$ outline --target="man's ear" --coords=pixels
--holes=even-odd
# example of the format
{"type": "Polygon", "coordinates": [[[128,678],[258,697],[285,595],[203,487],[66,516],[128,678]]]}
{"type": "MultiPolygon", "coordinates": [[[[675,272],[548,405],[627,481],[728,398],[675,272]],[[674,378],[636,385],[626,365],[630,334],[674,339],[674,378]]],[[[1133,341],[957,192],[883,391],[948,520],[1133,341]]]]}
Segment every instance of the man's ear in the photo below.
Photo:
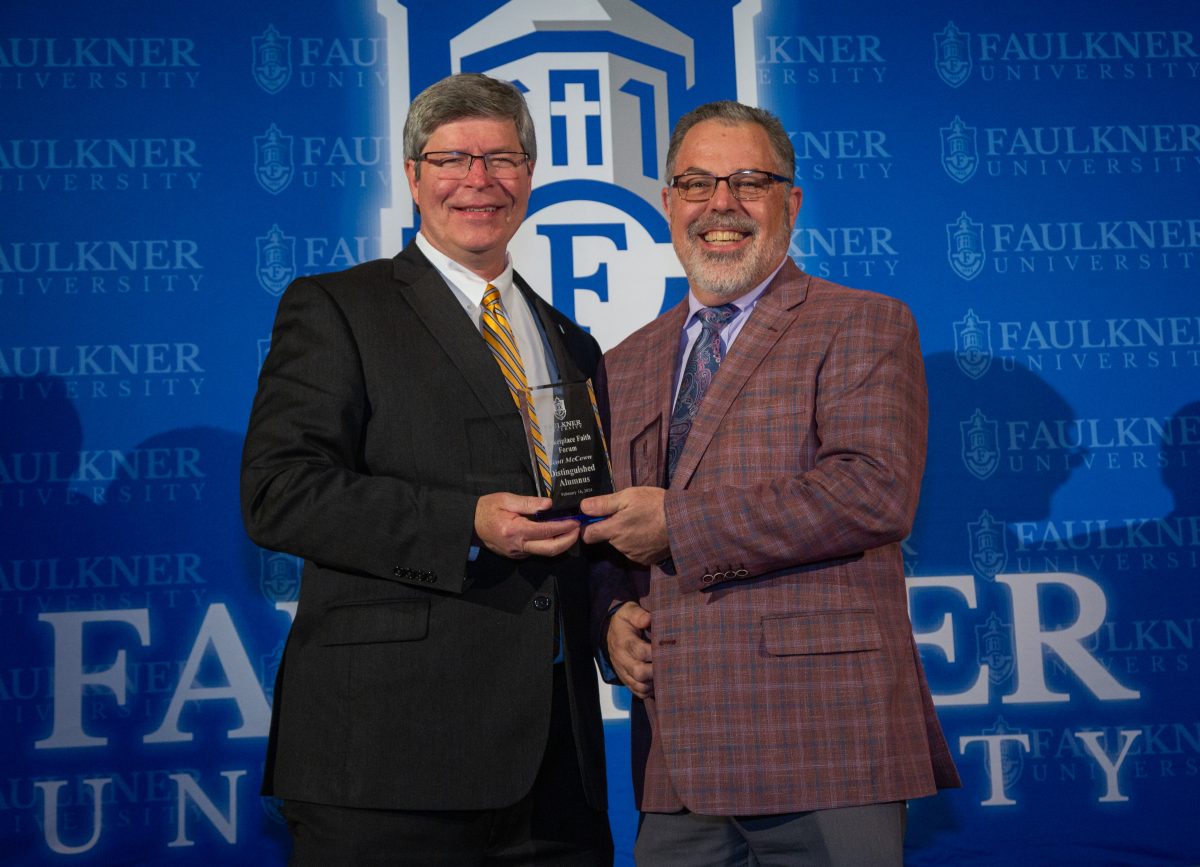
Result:
{"type": "Polygon", "coordinates": [[[405,160],[405,172],[413,202],[419,209],[418,178],[419,169],[416,161],[412,159],[405,160]]]}
{"type": "Polygon", "coordinates": [[[802,189],[795,185],[790,188],[788,196],[788,208],[790,225],[793,229],[801,208],[803,195],[802,189]]]}

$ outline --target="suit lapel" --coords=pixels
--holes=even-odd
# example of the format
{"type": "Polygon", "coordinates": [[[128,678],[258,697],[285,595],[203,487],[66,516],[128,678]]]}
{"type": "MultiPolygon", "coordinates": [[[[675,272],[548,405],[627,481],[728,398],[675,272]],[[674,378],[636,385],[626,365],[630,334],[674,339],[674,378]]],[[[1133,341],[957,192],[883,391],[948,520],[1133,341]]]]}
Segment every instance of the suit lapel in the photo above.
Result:
{"type": "Polygon", "coordinates": [[[680,334],[688,314],[688,305],[686,299],[645,327],[637,343],[641,348],[640,354],[630,362],[630,374],[608,382],[610,403],[617,403],[629,411],[627,419],[612,430],[613,443],[629,442],[629,455],[614,455],[614,467],[620,467],[624,459],[628,460],[629,478],[616,480],[618,485],[661,486],[665,483],[665,459],[680,334]]]}
{"type": "Polygon", "coordinates": [[[686,487],[716,432],[721,428],[733,402],[766,356],[796,319],[807,291],[808,278],[789,258],[775,279],[760,298],[751,315],[739,334],[733,348],[716,373],[695,417],[672,481],[673,487],[686,487]]]}
{"type": "Polygon", "coordinates": [[[648,375],[642,379],[643,396],[641,404],[654,412],[646,421],[652,425],[655,419],[660,419],[658,451],[662,461],[659,471],[659,478],[653,481],[645,480],[641,484],[665,485],[667,450],[671,418],[674,402],[675,377],[679,366],[679,346],[682,332],[689,314],[689,307],[686,295],[684,300],[654,323],[660,327],[660,333],[647,342],[653,355],[646,362],[648,375]]]}
{"type": "Polygon", "coordinates": [[[461,371],[464,379],[486,413],[495,422],[503,440],[518,451],[532,478],[528,445],[523,436],[517,437],[514,431],[523,431],[523,427],[504,421],[518,412],[496,362],[478,331],[440,275],[413,243],[394,259],[394,273],[400,293],[416,315],[442,348],[450,362],[461,371]]]}

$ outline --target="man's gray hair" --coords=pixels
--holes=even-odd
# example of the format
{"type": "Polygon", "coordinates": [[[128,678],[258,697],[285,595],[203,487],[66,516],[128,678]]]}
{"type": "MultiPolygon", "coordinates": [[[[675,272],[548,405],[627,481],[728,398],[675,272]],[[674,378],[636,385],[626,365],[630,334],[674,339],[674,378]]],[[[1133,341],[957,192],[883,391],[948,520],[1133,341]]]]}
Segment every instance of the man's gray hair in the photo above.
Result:
{"type": "Polygon", "coordinates": [[[536,141],[534,124],[524,97],[518,89],[511,83],[476,73],[462,73],[449,76],[429,86],[412,101],[404,127],[403,140],[405,159],[418,159],[433,133],[442,125],[459,120],[478,118],[509,120],[514,122],[522,151],[528,153],[531,161],[536,160],[536,141]]]}
{"type": "Polygon", "coordinates": [[[715,120],[726,125],[756,124],[763,128],[779,163],[773,170],[792,178],[795,170],[794,148],[786,131],[777,117],[769,111],[733,101],[724,100],[712,102],[701,105],[684,115],[677,123],[671,136],[666,159],[666,176],[668,180],[675,174],[675,161],[683,139],[693,126],[708,120],[715,120]]]}

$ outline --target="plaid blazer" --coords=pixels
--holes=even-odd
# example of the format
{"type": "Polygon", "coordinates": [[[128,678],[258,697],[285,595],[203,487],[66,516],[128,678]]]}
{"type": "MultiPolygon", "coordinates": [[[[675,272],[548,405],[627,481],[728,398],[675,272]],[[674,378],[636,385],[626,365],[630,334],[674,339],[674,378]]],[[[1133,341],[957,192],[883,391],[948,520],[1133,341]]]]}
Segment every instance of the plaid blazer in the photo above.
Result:
{"type": "MultiPolygon", "coordinates": [[[[782,813],[902,800],[960,784],[928,691],[908,617],[900,544],[911,528],[924,465],[927,417],[926,391],[918,335],[909,309],[899,301],[810,277],[788,260],[756,305],[703,399],[665,501],[672,560],[651,569],[599,568],[593,584],[594,626],[601,641],[612,605],[633,598],[652,613],[653,698],[632,708],[634,789],[639,810],[727,815],[782,813]]],[[[664,485],[666,444],[680,336],[688,311],[686,301],[635,333],[606,355],[601,369],[616,485],[664,485]]]]}

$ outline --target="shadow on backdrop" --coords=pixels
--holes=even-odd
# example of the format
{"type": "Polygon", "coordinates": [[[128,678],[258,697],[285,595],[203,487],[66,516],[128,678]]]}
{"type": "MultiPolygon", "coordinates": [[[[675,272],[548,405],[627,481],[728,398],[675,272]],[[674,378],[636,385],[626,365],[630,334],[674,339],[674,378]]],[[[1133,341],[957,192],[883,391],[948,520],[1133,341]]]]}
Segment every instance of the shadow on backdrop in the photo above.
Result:
{"type": "MultiPolygon", "coordinates": [[[[41,820],[46,796],[34,781],[68,781],[58,794],[56,841],[63,846],[83,846],[93,835],[93,790],[84,780],[105,780],[103,828],[79,863],[118,863],[123,852],[161,848],[164,858],[177,834],[177,790],[170,774],[188,774],[223,814],[227,811],[231,778],[239,796],[240,855],[270,864],[285,861],[287,834],[268,801],[258,808],[270,689],[289,619],[275,604],[295,598],[296,580],[248,540],[241,526],[237,496],[241,435],[205,426],[156,433],[131,448],[85,449],[82,424],[65,381],[54,376],[0,379],[7,412],[0,431],[0,622],[6,636],[7,717],[17,722],[3,754],[13,784],[8,805],[19,833],[5,833],[7,850],[16,863],[38,863],[53,853],[41,820]],[[110,669],[123,674],[124,696],[108,685],[87,685],[80,679],[110,669]]],[[[186,831],[196,850],[222,857],[230,843],[191,799],[186,831]]]]}
{"type": "MultiPolygon", "coordinates": [[[[933,588],[913,597],[910,607],[916,633],[937,630],[948,611],[954,624],[956,658],[952,663],[940,649],[923,643],[922,658],[934,697],[967,691],[979,675],[975,657],[989,652],[981,646],[993,613],[1008,622],[1011,606],[1005,588],[996,584],[993,576],[1010,568],[1014,541],[1008,528],[1016,521],[1042,521],[1050,515],[1054,495],[1081,460],[1081,454],[1063,454],[1040,470],[1027,455],[1020,461],[1004,460],[1001,445],[1006,420],[1073,418],[1074,411],[1063,396],[1041,378],[1026,369],[1003,370],[995,365],[977,379],[966,374],[952,353],[934,353],[925,358],[930,413],[928,454],[917,517],[905,546],[906,574],[921,576],[972,575],[977,605],[969,607],[961,593],[933,588]]],[[[980,801],[988,795],[989,778],[975,755],[962,755],[957,739],[992,725],[998,713],[989,707],[948,707],[939,703],[939,716],[963,780],[963,788],[911,803],[906,848],[938,864],[939,852],[959,845],[975,831],[963,825],[965,816],[977,822],[980,801]]],[[[1012,666],[989,669],[990,706],[998,706],[1000,693],[1011,691],[1012,666]]]]}

